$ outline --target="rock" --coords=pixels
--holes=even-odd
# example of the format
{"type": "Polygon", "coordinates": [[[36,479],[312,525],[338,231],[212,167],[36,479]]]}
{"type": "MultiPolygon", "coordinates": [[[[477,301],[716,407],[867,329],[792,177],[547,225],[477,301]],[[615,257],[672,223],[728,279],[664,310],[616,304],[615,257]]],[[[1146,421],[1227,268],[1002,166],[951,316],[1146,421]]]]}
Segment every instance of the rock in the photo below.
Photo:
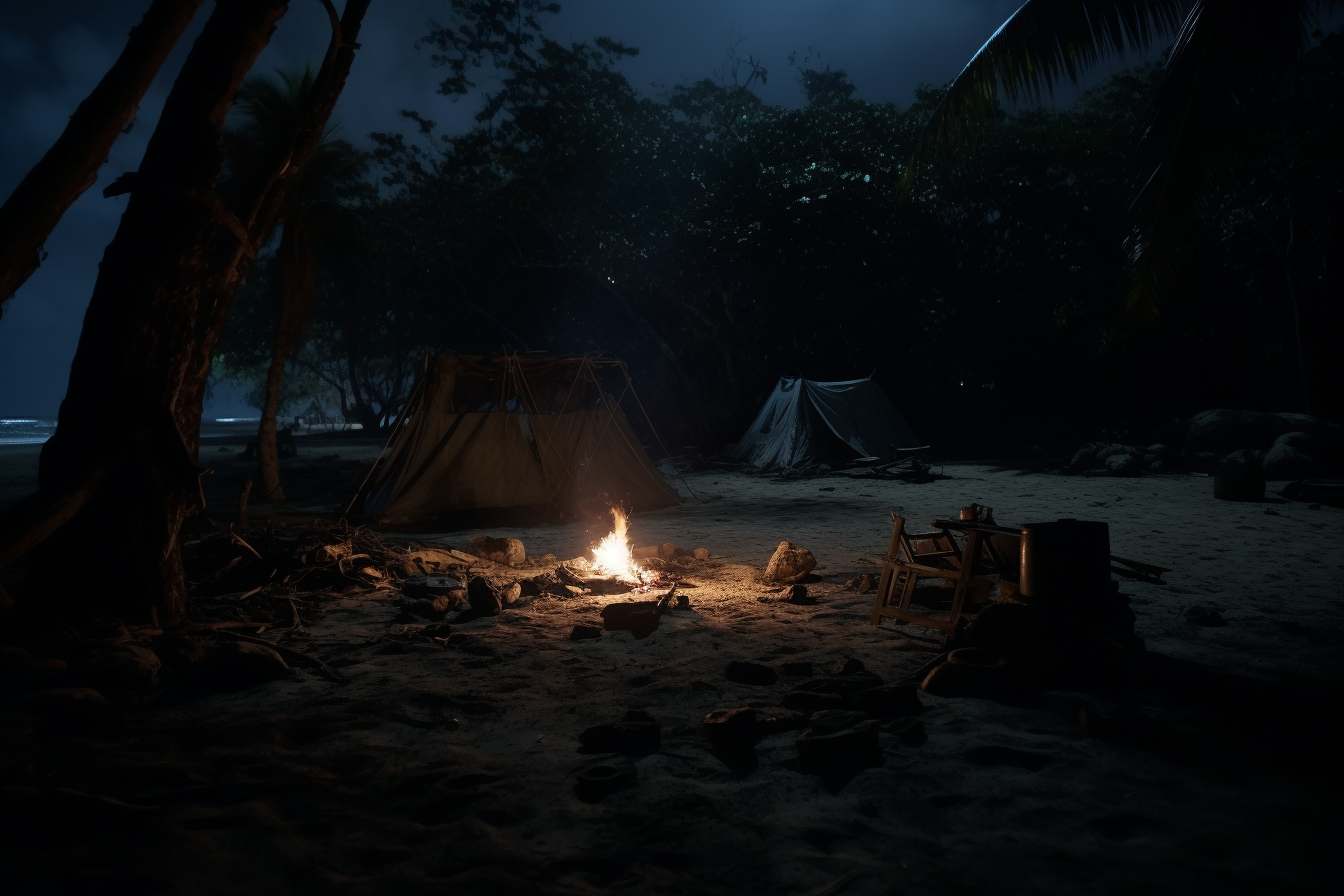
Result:
{"type": "Polygon", "coordinates": [[[630,756],[643,756],[657,751],[661,744],[661,727],[648,714],[637,710],[630,710],[622,721],[590,727],[579,735],[579,740],[583,747],[591,752],[608,753],[618,753],[630,756]]]}
{"type": "Polygon", "coordinates": [[[1194,605],[1184,612],[1185,619],[1193,624],[1210,627],[1222,627],[1228,624],[1217,609],[1198,605],[1194,605]]]}
{"type": "Polygon", "coordinates": [[[577,624],[573,628],[569,636],[570,640],[596,639],[602,637],[602,630],[600,627],[591,625],[577,624]]]}
{"type": "Polygon", "coordinates": [[[1142,471],[1142,462],[1130,452],[1112,454],[1103,459],[1103,467],[1107,475],[1119,477],[1138,477],[1142,471]]]}
{"type": "Polygon", "coordinates": [[[800,584],[796,584],[784,589],[781,593],[781,599],[787,602],[800,605],[811,605],[816,603],[815,598],[809,595],[806,586],[800,584]]]}
{"type": "Polygon", "coordinates": [[[503,606],[513,606],[520,603],[522,596],[522,585],[518,582],[513,582],[498,590],[499,595],[503,606]]]}
{"type": "Polygon", "coordinates": [[[811,551],[782,540],[767,564],[764,574],[765,581],[788,583],[796,582],[816,567],[816,560],[811,551]]]}
{"type": "Polygon", "coordinates": [[[995,651],[980,647],[970,647],[952,651],[948,660],[931,671],[920,686],[929,693],[945,697],[987,697],[999,694],[1006,685],[1006,663],[1002,655],[995,651]]]}
{"type": "Polygon", "coordinates": [[[800,689],[796,689],[784,695],[781,702],[784,707],[810,714],[824,710],[839,709],[844,706],[845,698],[838,694],[800,689]]]}
{"type": "Polygon", "coordinates": [[[100,648],[91,652],[82,665],[82,671],[96,682],[110,686],[135,687],[150,683],[156,676],[161,666],[160,658],[152,651],[138,645],[120,644],[100,648]]]}
{"type": "Polygon", "coordinates": [[[659,545],[658,556],[664,560],[671,560],[677,555],[678,550],[676,545],[670,542],[659,545]]]}
{"type": "Polygon", "coordinates": [[[898,683],[879,686],[856,692],[847,699],[846,705],[871,717],[886,719],[915,715],[923,711],[924,707],[918,696],[918,688],[912,683],[898,683]]]}
{"type": "Polygon", "coordinates": [[[694,558],[699,561],[704,561],[709,559],[710,555],[709,549],[701,547],[702,548],[695,548],[692,554],[694,558]]]}
{"type": "Polygon", "coordinates": [[[1092,442],[1079,449],[1066,466],[1065,471],[1074,474],[1080,474],[1092,469],[1095,465],[1098,457],[1098,451],[1106,447],[1106,443],[1092,442]]]}
{"type": "Polygon", "coordinates": [[[36,717],[49,727],[67,731],[93,727],[106,723],[112,716],[112,711],[103,695],[96,690],[89,688],[51,688],[31,692],[6,706],[7,712],[36,717]]]}
{"type": "Polygon", "coordinates": [[[868,671],[861,660],[851,657],[846,657],[843,661],[835,666],[830,673],[832,676],[851,675],[868,671]]]}
{"type": "Polygon", "coordinates": [[[459,590],[430,597],[408,599],[403,595],[402,602],[402,609],[408,614],[432,620],[442,620],[447,613],[460,607],[463,602],[462,591],[459,590]]]}
{"type": "Polygon", "coordinates": [[[1265,456],[1263,462],[1264,477],[1268,480],[1291,480],[1321,477],[1326,473],[1326,466],[1317,458],[1321,456],[1322,447],[1318,441],[1304,432],[1284,433],[1276,439],[1265,456]]]}
{"type": "Polygon", "coordinates": [[[798,736],[796,743],[804,772],[815,773],[834,772],[880,764],[881,752],[877,736],[878,730],[876,723],[865,719],[862,713],[839,710],[825,710],[812,716],[809,727],[798,736]]]}
{"type": "Polygon", "coordinates": [[[778,676],[774,669],[762,664],[744,661],[731,661],[725,671],[725,677],[730,681],[745,684],[766,686],[776,684],[778,676]]]}
{"type": "Polygon", "coordinates": [[[894,720],[887,729],[909,746],[918,746],[928,741],[923,720],[912,717],[905,717],[894,720]]]}
{"type": "Polygon", "coordinates": [[[757,729],[756,709],[749,707],[738,708],[715,710],[706,715],[702,723],[702,729],[710,741],[716,748],[748,746],[757,743],[760,738],[760,733],[757,729]]]}
{"type": "Polygon", "coordinates": [[[478,616],[491,615],[498,615],[502,606],[502,601],[500,595],[490,582],[481,576],[475,576],[469,581],[467,589],[467,602],[473,614],[478,616]]]}
{"type": "Polygon", "coordinates": [[[40,659],[24,648],[10,645],[0,645],[0,686],[13,683],[24,685],[66,672],[68,667],[64,661],[51,659],[40,659]]]}
{"type": "Polygon", "coordinates": [[[606,631],[627,630],[631,632],[635,639],[644,639],[660,626],[661,614],[657,601],[635,601],[609,604],[600,611],[606,631]]]}
{"type": "Polygon", "coordinates": [[[401,584],[402,594],[416,598],[432,598],[441,595],[463,591],[464,585],[456,578],[444,576],[414,576],[404,580],[401,584]]]}
{"type": "Polygon", "coordinates": [[[812,679],[799,685],[795,690],[811,691],[848,697],[857,692],[886,684],[882,678],[865,670],[844,674],[833,674],[825,678],[812,679]]]}
{"type": "Polygon", "coordinates": [[[526,561],[526,551],[522,541],[515,538],[501,538],[486,536],[477,536],[468,542],[468,553],[506,565],[514,567],[522,566],[526,561]]]}
{"type": "Polygon", "coordinates": [[[612,794],[635,786],[638,779],[638,770],[634,763],[627,763],[615,765],[598,765],[581,770],[576,777],[575,792],[577,797],[584,802],[595,803],[612,794]]]}
{"type": "Polygon", "coordinates": [[[1301,414],[1277,414],[1225,409],[1216,409],[1198,413],[1186,423],[1186,440],[1181,453],[1186,456],[1201,452],[1212,452],[1223,454],[1241,449],[1268,450],[1279,436],[1294,432],[1306,433],[1323,443],[1327,450],[1337,451],[1344,446],[1344,426],[1301,414]]]}
{"type": "Polygon", "coordinates": [[[1250,501],[1263,500],[1265,493],[1265,479],[1260,452],[1244,449],[1230,454],[1219,461],[1215,471],[1214,494],[1215,500],[1250,501]]]}
{"type": "Polygon", "coordinates": [[[280,654],[267,646],[241,641],[218,641],[210,646],[202,672],[212,684],[229,688],[243,688],[292,674],[292,670],[280,654]]]}

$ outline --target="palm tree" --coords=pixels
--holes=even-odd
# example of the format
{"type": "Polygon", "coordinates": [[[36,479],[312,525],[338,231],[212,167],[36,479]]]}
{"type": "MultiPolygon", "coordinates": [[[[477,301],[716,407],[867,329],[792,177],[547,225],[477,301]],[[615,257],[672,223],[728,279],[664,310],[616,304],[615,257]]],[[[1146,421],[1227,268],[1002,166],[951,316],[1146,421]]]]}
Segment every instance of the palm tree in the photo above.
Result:
{"type": "MultiPolygon", "coordinates": [[[[367,174],[367,158],[346,141],[335,137],[336,125],[331,126],[298,177],[277,217],[281,235],[271,263],[277,298],[275,337],[264,389],[257,452],[261,480],[260,497],[266,501],[285,501],[278,474],[277,427],[281,386],[286,362],[299,345],[316,297],[318,246],[350,223],[354,213],[342,202],[367,174]]],[[[233,186],[241,190],[271,175],[286,153],[309,103],[315,77],[310,65],[300,72],[278,72],[279,81],[262,77],[248,78],[240,92],[237,110],[242,122],[225,132],[224,147],[233,186]]]]}
{"type": "Polygon", "coordinates": [[[1126,303],[1132,311],[1153,314],[1174,276],[1189,260],[1197,235],[1208,231],[1213,181],[1236,158],[1236,123],[1248,120],[1248,111],[1266,104],[1268,78],[1298,54],[1321,7],[1335,4],[1316,0],[1027,0],[990,38],[952,82],[928,122],[906,173],[906,185],[926,166],[933,149],[963,141],[977,122],[996,110],[1000,89],[1011,101],[1040,98],[1065,81],[1074,83],[1100,60],[1147,49],[1174,34],[1160,83],[1144,118],[1134,156],[1130,209],[1132,230],[1126,247],[1132,267],[1126,303]]]}

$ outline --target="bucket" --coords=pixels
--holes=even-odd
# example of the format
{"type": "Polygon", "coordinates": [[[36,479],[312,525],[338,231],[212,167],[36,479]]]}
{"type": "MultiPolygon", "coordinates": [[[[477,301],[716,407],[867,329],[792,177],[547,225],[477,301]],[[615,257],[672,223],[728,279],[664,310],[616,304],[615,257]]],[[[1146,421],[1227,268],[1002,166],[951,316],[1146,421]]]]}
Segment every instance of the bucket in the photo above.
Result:
{"type": "Polygon", "coordinates": [[[1049,601],[1092,596],[1111,592],[1109,530],[1108,523],[1065,519],[1053,522],[1024,524],[1021,531],[1019,592],[1025,597],[1041,601],[1049,601]]]}

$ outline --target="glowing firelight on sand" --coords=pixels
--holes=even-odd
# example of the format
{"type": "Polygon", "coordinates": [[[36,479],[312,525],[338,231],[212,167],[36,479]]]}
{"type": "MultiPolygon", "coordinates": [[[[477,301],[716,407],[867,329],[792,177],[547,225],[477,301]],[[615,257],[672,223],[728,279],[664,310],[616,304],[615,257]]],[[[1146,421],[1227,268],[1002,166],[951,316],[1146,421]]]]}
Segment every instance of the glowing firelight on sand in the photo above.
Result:
{"type": "Polygon", "coordinates": [[[614,522],[613,531],[606,535],[597,546],[593,548],[592,569],[599,574],[612,576],[631,583],[641,583],[646,576],[646,572],[635,565],[627,535],[627,517],[621,509],[614,507],[611,510],[614,522]]]}

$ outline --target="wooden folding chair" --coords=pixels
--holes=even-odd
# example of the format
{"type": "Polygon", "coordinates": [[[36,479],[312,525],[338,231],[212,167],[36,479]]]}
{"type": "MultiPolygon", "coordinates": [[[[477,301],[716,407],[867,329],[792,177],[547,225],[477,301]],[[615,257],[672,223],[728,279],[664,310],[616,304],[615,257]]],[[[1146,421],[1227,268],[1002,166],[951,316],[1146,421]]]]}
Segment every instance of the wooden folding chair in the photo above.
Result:
{"type": "Polygon", "coordinates": [[[893,513],[894,530],[887,555],[883,559],[883,566],[870,623],[879,626],[884,618],[896,619],[898,624],[907,623],[953,631],[960,617],[967,591],[981,548],[981,533],[974,531],[968,533],[965,548],[961,549],[947,527],[923,535],[905,531],[905,519],[893,513]],[[911,609],[919,580],[931,578],[954,582],[950,615],[946,618],[931,616],[911,609]]]}

